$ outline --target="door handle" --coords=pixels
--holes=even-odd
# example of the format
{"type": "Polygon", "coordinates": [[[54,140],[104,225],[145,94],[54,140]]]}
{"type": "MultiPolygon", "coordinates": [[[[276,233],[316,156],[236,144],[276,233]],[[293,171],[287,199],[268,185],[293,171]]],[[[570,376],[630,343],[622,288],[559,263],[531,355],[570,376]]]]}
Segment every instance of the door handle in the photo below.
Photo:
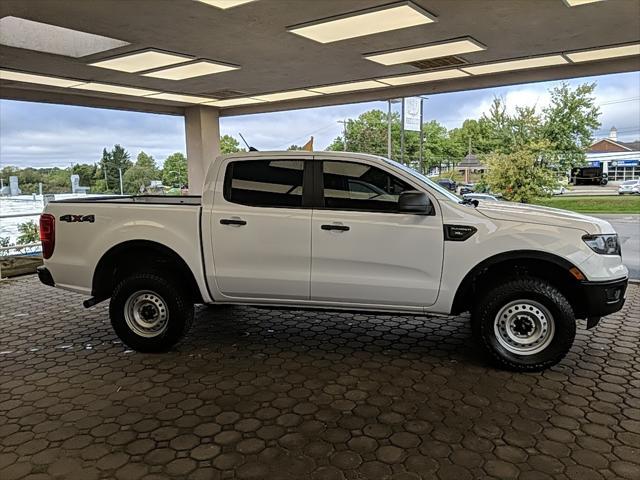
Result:
{"type": "Polygon", "coordinates": [[[244,220],[238,219],[220,219],[220,224],[224,225],[228,225],[243,226],[247,224],[248,223],[244,220]]]}
{"type": "Polygon", "coordinates": [[[320,226],[322,230],[326,230],[345,231],[350,231],[350,226],[331,224],[324,224],[320,226]]]}

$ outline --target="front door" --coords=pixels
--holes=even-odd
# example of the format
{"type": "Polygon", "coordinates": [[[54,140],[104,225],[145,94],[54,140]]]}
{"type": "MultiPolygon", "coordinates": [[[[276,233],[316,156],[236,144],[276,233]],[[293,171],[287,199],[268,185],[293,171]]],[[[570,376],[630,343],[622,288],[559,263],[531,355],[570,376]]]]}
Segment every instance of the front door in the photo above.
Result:
{"type": "Polygon", "coordinates": [[[311,231],[311,209],[305,208],[304,185],[310,180],[305,180],[304,170],[305,160],[288,159],[232,160],[221,167],[224,178],[223,191],[216,191],[211,218],[211,227],[214,267],[214,276],[219,292],[227,298],[309,300],[311,231]]]}
{"type": "Polygon", "coordinates": [[[313,210],[312,234],[311,299],[316,301],[350,303],[365,305],[423,307],[435,303],[439,290],[443,257],[443,228],[438,208],[433,216],[397,213],[398,196],[405,190],[415,190],[415,186],[379,167],[360,162],[323,161],[319,175],[324,206],[313,210]]]}

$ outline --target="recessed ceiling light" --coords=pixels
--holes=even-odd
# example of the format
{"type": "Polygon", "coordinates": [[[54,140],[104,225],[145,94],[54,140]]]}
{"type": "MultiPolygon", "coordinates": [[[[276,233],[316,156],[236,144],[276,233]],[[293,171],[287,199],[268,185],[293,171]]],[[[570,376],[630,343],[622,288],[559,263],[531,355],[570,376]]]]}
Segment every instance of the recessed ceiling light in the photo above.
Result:
{"type": "Polygon", "coordinates": [[[361,90],[379,88],[389,86],[380,81],[372,80],[366,80],[357,82],[347,83],[331,85],[319,87],[311,87],[310,89],[316,92],[327,94],[361,90]]]}
{"type": "Polygon", "coordinates": [[[30,83],[53,86],[66,88],[83,83],[83,81],[66,79],[62,78],[33,74],[4,70],[0,70],[0,80],[14,81],[21,82],[30,83]]]}
{"type": "Polygon", "coordinates": [[[621,57],[625,56],[640,55],[640,44],[635,44],[629,45],[615,47],[603,48],[579,52],[567,53],[564,55],[569,58],[573,62],[579,62],[599,60],[603,59],[621,57]]]}
{"type": "Polygon", "coordinates": [[[437,81],[447,79],[463,77],[468,76],[469,74],[458,69],[450,69],[438,71],[392,77],[381,78],[377,80],[390,85],[401,85],[437,81]]]}
{"type": "Polygon", "coordinates": [[[222,9],[227,9],[238,6],[255,1],[257,0],[196,0],[216,7],[222,9]]]}
{"type": "Polygon", "coordinates": [[[151,77],[173,80],[179,80],[229,71],[239,69],[239,67],[210,61],[198,61],[196,62],[160,70],[143,74],[143,75],[151,77]]]}
{"type": "Polygon", "coordinates": [[[275,93],[264,95],[255,96],[254,98],[265,101],[278,101],[292,99],[303,98],[305,97],[321,95],[321,93],[315,91],[305,90],[295,90],[297,91],[292,91],[275,93]]]}
{"type": "Polygon", "coordinates": [[[564,1],[569,7],[573,7],[582,5],[604,1],[605,0],[564,0],[564,1]]]}
{"type": "Polygon", "coordinates": [[[411,2],[406,1],[350,13],[290,27],[288,31],[321,43],[326,43],[409,27],[431,23],[436,21],[435,17],[411,2]]]}
{"type": "Polygon", "coordinates": [[[120,40],[34,21],[12,16],[7,16],[0,19],[0,44],[13,47],[72,57],[76,58],[94,54],[130,44],[127,42],[120,40]]]}
{"type": "Polygon", "coordinates": [[[256,98],[243,97],[245,98],[236,98],[232,99],[222,100],[212,102],[208,102],[205,104],[217,107],[223,107],[238,106],[265,102],[256,98]]]}
{"type": "Polygon", "coordinates": [[[209,97],[204,97],[188,95],[181,94],[167,93],[159,93],[157,94],[149,95],[149,99],[150,98],[173,101],[177,102],[197,104],[209,102],[216,100],[209,97]]]}
{"type": "Polygon", "coordinates": [[[470,38],[466,38],[427,45],[385,52],[382,52],[364,55],[364,58],[385,65],[393,65],[421,60],[443,57],[486,50],[485,46],[470,38]]]}
{"type": "Polygon", "coordinates": [[[70,88],[100,92],[119,94],[133,96],[146,96],[161,93],[156,91],[116,85],[106,84],[93,82],[89,82],[73,86],[70,88]]]}
{"type": "Polygon", "coordinates": [[[99,61],[89,64],[92,66],[116,70],[131,73],[154,69],[185,62],[193,60],[193,57],[186,56],[163,52],[156,50],[145,50],[147,51],[137,52],[99,61]]]}
{"type": "Polygon", "coordinates": [[[474,66],[466,67],[462,67],[462,70],[474,75],[478,75],[517,70],[535,68],[565,64],[569,62],[561,55],[549,55],[551,56],[538,57],[523,59],[500,62],[474,66]]]}

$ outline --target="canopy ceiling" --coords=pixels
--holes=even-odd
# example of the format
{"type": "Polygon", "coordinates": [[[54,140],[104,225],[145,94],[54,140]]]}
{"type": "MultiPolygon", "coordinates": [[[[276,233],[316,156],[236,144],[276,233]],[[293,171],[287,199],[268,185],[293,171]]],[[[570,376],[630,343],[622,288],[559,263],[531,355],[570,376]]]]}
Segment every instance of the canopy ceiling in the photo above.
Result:
{"type": "MultiPolygon", "coordinates": [[[[391,2],[391,6],[407,5],[428,19],[418,25],[324,43],[290,31],[292,26],[335,20],[339,16],[390,5],[389,0],[254,0],[225,10],[197,0],[3,0],[0,4],[0,62],[4,71],[59,77],[85,87],[54,86],[8,79],[3,72],[0,91],[1,98],[180,114],[193,103],[169,100],[167,95],[135,96],[93,90],[95,82],[143,89],[147,91],[203,97],[221,108],[221,116],[358,102],[433,93],[636,70],[640,69],[640,57],[636,54],[586,61],[570,61],[571,53],[593,49],[640,44],[640,2],[635,0],[606,0],[573,7],[566,0],[414,0],[410,2],[391,2]],[[221,68],[226,71],[177,80],[93,66],[89,64],[149,49],[175,55],[177,63],[205,61],[201,68],[221,68]],[[475,51],[417,62],[388,65],[364,57],[368,54],[441,43],[463,38],[479,46],[475,51]],[[472,68],[475,66],[531,57],[555,58],[550,66],[490,73],[494,68],[472,68]],[[438,75],[426,76],[427,82],[387,85],[384,80],[407,74],[449,71],[463,69],[457,77],[438,80],[438,75]],[[314,91],[304,98],[278,100],[286,94],[257,103],[235,106],[231,100],[305,89],[314,91]],[[76,37],[63,30],[39,31],[37,25],[16,23],[15,19],[24,19],[91,34],[88,38],[76,37]],[[376,79],[384,83],[365,84],[370,88],[352,92],[340,92],[332,85],[376,79]]],[[[387,21],[396,21],[399,17],[389,16],[374,24],[383,28],[387,21]]]]}

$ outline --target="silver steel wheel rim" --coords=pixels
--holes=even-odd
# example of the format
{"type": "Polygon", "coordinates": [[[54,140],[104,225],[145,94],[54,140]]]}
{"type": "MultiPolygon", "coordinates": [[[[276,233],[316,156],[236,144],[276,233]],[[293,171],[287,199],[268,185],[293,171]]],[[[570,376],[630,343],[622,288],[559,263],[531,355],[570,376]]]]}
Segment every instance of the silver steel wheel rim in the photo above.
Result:
{"type": "Polygon", "coordinates": [[[494,331],[499,344],[508,351],[515,354],[526,356],[537,354],[549,346],[555,334],[555,320],[547,308],[536,301],[520,299],[510,302],[499,311],[494,320],[494,331]]]}
{"type": "Polygon", "coordinates": [[[154,292],[145,290],[134,293],[126,300],[124,310],[125,320],[128,326],[133,332],[142,337],[151,338],[160,335],[166,331],[168,324],[169,315],[167,306],[164,300],[154,292]]]}

